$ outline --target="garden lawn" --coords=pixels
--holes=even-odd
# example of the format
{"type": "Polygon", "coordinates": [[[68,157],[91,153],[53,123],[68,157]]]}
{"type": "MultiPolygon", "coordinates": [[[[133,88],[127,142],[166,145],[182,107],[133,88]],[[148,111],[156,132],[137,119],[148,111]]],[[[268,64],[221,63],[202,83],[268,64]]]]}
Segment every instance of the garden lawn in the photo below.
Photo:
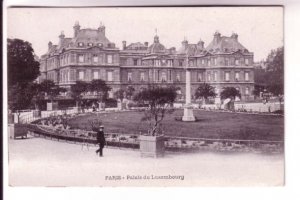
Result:
{"type": "MultiPolygon", "coordinates": [[[[278,140],[282,141],[284,137],[284,120],[283,116],[249,114],[222,112],[214,112],[199,110],[194,110],[194,114],[197,119],[197,122],[181,122],[174,119],[183,116],[183,110],[181,109],[175,111],[172,115],[167,115],[163,121],[163,128],[165,135],[170,136],[190,137],[197,138],[211,138],[234,139],[249,139],[272,140],[278,140]]],[[[89,122],[90,120],[99,119],[102,121],[105,127],[105,132],[110,133],[138,134],[142,133],[146,133],[149,126],[147,121],[140,121],[144,114],[138,111],[132,111],[128,112],[121,112],[101,114],[89,114],[73,118],[69,120],[69,123],[72,128],[78,128],[87,130],[91,130],[89,122]]]]}

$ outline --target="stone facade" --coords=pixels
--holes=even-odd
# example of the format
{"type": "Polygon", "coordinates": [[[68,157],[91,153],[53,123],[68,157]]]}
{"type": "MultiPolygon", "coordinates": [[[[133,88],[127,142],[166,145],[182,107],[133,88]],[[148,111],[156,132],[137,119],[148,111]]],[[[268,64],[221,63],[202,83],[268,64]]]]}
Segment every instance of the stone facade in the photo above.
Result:
{"type": "Polygon", "coordinates": [[[80,25],[77,21],[74,27],[74,36],[71,38],[66,38],[62,31],[59,37],[59,44],[53,45],[50,41],[48,44],[48,52],[40,58],[40,62],[41,74],[38,80],[50,79],[60,86],[68,88],[78,80],[86,81],[90,81],[94,79],[101,79],[106,81],[112,88],[111,95],[120,88],[124,89],[129,86],[133,86],[137,92],[143,88],[147,87],[148,84],[169,85],[175,86],[178,90],[179,98],[184,99],[185,91],[185,68],[188,67],[191,72],[191,93],[194,94],[196,89],[200,83],[206,82],[215,87],[219,95],[223,87],[234,87],[241,91],[242,96],[242,100],[249,100],[253,98],[252,92],[254,88],[253,53],[249,51],[239,43],[237,34],[233,33],[230,37],[222,36],[217,31],[214,35],[212,41],[205,49],[204,42],[200,40],[197,44],[189,44],[187,40],[182,41],[181,47],[177,52],[174,47],[169,49],[159,42],[159,37],[155,35],[153,43],[149,46],[147,41],[143,43],[139,42],[127,45],[125,40],[121,50],[116,48],[115,44],[109,41],[105,34],[105,27],[101,24],[98,29],[80,29],[80,25]]]}

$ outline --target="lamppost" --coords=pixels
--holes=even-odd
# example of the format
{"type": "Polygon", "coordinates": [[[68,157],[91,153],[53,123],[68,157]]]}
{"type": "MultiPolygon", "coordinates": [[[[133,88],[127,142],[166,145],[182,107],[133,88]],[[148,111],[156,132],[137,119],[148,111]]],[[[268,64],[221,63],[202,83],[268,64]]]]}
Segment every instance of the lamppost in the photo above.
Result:
{"type": "Polygon", "coordinates": [[[191,73],[189,67],[189,61],[188,54],[186,54],[186,63],[185,67],[186,75],[186,90],[185,101],[184,110],[184,114],[182,118],[182,121],[195,121],[195,118],[193,114],[193,107],[191,103],[191,73]]]}

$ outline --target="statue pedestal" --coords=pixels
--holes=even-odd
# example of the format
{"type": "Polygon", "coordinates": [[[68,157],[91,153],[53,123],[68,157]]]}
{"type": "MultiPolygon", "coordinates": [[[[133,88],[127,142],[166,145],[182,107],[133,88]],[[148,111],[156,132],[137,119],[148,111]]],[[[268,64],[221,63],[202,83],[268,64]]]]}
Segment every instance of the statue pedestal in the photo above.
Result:
{"type": "Polygon", "coordinates": [[[188,104],[189,105],[185,105],[184,108],[184,114],[182,118],[182,121],[194,121],[196,120],[193,114],[193,108],[192,106],[188,104]]]}

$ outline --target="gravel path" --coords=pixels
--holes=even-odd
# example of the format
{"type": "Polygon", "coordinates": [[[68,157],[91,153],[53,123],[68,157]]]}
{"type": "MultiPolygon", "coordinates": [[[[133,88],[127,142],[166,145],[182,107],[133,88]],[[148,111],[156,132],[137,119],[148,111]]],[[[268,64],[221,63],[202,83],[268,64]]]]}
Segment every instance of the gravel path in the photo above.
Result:
{"type": "Polygon", "coordinates": [[[97,146],[83,147],[82,145],[48,140],[40,138],[29,137],[28,139],[13,140],[9,139],[9,183],[13,186],[276,186],[283,185],[284,177],[284,154],[269,155],[241,153],[167,153],[165,157],[157,159],[149,158],[141,158],[139,151],[127,149],[107,148],[104,149],[104,158],[97,157],[95,151],[97,146]]]}

